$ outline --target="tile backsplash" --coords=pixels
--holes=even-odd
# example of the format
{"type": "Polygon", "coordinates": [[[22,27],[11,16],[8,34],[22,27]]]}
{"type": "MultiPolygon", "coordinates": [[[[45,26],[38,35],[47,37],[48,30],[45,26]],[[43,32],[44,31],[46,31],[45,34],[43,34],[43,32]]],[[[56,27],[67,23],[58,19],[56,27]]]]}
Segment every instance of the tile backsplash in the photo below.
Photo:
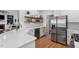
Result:
{"type": "Polygon", "coordinates": [[[79,22],[68,22],[68,28],[70,29],[79,30],[79,22]]]}

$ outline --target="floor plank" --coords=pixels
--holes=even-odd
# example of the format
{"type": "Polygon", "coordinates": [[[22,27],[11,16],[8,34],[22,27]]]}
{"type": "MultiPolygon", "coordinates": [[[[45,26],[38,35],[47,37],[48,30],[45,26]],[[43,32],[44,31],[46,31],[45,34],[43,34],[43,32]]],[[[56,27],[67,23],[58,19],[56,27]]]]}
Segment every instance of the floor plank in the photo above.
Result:
{"type": "Polygon", "coordinates": [[[45,36],[37,40],[36,41],[36,48],[67,48],[69,47],[55,42],[52,42],[50,36],[51,35],[46,35],[48,36],[45,36]]]}

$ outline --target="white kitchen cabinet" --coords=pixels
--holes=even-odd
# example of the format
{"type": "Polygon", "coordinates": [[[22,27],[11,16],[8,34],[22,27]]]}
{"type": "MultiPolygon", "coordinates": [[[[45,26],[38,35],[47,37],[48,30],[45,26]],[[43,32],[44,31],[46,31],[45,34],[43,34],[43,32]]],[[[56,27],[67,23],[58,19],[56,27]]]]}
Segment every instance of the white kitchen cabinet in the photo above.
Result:
{"type": "Polygon", "coordinates": [[[28,34],[32,35],[33,36],[36,34],[34,33],[35,31],[36,30],[32,29],[30,30],[29,30],[28,34]]]}
{"type": "Polygon", "coordinates": [[[45,27],[41,27],[40,30],[40,37],[44,36],[45,34],[45,27]]]}
{"type": "Polygon", "coordinates": [[[62,14],[61,11],[62,10],[54,10],[54,16],[60,16],[62,14]]]}
{"type": "Polygon", "coordinates": [[[53,10],[42,10],[41,13],[41,15],[53,15],[53,10]]]}
{"type": "Polygon", "coordinates": [[[35,41],[31,41],[30,43],[25,44],[18,48],[35,48],[35,41]]]}
{"type": "Polygon", "coordinates": [[[61,10],[61,15],[68,15],[69,14],[69,10],[61,10]]]}
{"type": "Polygon", "coordinates": [[[75,40],[74,45],[75,43],[75,48],[79,48],[79,42],[76,42],[75,40]]]}
{"type": "Polygon", "coordinates": [[[68,22],[79,22],[79,10],[54,10],[54,16],[57,16],[68,15],[68,22]]]}
{"type": "MultiPolygon", "coordinates": [[[[39,30],[39,34],[38,32],[39,36],[40,37],[41,37],[45,35],[46,29],[45,27],[40,27],[39,30]]],[[[31,36],[35,36],[35,29],[30,29],[32,30],[29,30],[28,34],[33,35],[31,36]]],[[[36,29],[37,29],[37,28],[36,27],[36,29]]],[[[37,34],[36,33],[36,35],[37,35],[37,34]]]]}
{"type": "Polygon", "coordinates": [[[30,48],[35,47],[35,43],[36,37],[33,36],[28,34],[27,32],[31,29],[26,30],[28,29],[23,29],[21,30],[17,30],[19,31],[14,30],[6,32],[2,34],[0,34],[0,48],[3,48],[1,47],[6,48],[17,48],[23,46],[21,47],[25,47],[30,48]],[[3,39],[5,40],[2,40],[3,39]]]}
{"type": "Polygon", "coordinates": [[[70,45],[71,34],[69,30],[67,33],[67,44],[70,45]]]}
{"type": "Polygon", "coordinates": [[[54,15],[57,16],[68,15],[69,15],[69,10],[54,10],[54,15]]]}
{"type": "Polygon", "coordinates": [[[79,10],[70,10],[68,14],[68,18],[69,22],[79,22],[79,10]]]}

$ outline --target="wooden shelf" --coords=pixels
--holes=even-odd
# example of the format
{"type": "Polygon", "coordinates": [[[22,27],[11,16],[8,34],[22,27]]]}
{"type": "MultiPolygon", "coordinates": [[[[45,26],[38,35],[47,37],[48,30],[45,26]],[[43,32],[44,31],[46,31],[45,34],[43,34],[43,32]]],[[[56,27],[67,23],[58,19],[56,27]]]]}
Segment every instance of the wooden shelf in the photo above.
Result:
{"type": "Polygon", "coordinates": [[[44,19],[41,17],[35,17],[29,16],[25,16],[25,18],[36,19],[44,19]]]}

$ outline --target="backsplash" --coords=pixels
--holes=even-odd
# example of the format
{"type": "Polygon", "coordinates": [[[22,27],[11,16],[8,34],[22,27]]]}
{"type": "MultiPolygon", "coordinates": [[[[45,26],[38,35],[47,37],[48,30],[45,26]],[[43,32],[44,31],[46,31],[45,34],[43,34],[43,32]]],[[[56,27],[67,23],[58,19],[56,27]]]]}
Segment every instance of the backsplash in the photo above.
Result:
{"type": "Polygon", "coordinates": [[[70,29],[79,30],[79,22],[68,22],[68,28],[70,29]]]}

